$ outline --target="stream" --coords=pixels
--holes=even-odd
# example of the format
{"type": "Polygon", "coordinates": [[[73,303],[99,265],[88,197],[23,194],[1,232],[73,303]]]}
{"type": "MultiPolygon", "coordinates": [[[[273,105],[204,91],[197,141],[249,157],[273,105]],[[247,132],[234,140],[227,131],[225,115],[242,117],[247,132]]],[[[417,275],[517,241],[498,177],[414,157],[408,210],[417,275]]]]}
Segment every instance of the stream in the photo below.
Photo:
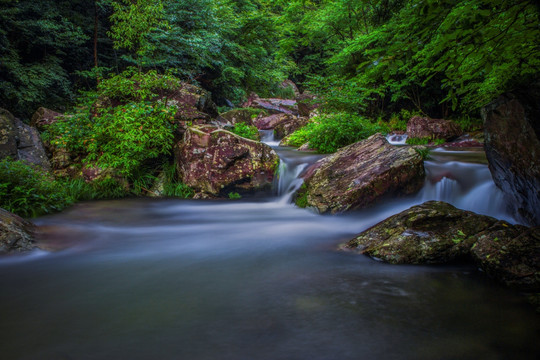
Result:
{"type": "Polygon", "coordinates": [[[460,208],[516,222],[506,210],[502,195],[493,183],[482,150],[435,150],[425,163],[427,175],[425,187],[415,196],[388,200],[369,209],[336,216],[319,215],[291,204],[292,193],[301,185],[300,174],[321,156],[280,147],[268,132],[263,140],[277,150],[281,158],[280,175],[271,194],[238,200],[133,199],[79,203],[64,212],[35,219],[47,246],[58,251],[40,251],[0,259],[1,359],[297,359],[536,359],[540,353],[540,323],[538,314],[519,294],[487,279],[476,267],[468,265],[436,266],[395,266],[354,254],[336,251],[336,246],[387,217],[428,200],[445,200],[460,208]]]}

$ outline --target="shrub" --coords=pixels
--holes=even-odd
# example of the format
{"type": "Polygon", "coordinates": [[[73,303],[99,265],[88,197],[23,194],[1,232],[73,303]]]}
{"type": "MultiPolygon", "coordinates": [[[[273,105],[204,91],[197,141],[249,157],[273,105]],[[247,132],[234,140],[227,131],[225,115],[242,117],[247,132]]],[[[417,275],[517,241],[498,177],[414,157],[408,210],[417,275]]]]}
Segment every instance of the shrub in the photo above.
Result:
{"type": "Polygon", "coordinates": [[[242,122],[234,125],[232,132],[242,137],[254,140],[259,140],[259,133],[257,127],[243,123],[242,122]]]}
{"type": "Polygon", "coordinates": [[[310,147],[322,153],[331,153],[342,147],[364,139],[378,132],[385,132],[385,128],[378,124],[374,124],[362,117],[347,113],[334,113],[330,114],[323,114],[312,118],[310,123],[292,134],[290,144],[294,146],[298,146],[306,142],[309,142],[310,147]]]}
{"type": "Polygon", "coordinates": [[[239,193],[235,192],[229,192],[228,195],[229,199],[235,200],[237,199],[241,199],[242,197],[239,193]]]}
{"type": "Polygon", "coordinates": [[[174,164],[164,164],[163,169],[165,175],[165,179],[163,195],[171,197],[175,197],[184,198],[184,199],[193,197],[194,193],[193,189],[180,181],[177,176],[176,171],[174,164]]]}
{"type": "Polygon", "coordinates": [[[5,159],[0,162],[0,207],[24,217],[32,217],[61,210],[74,202],[74,198],[70,196],[63,185],[52,178],[22,161],[14,161],[9,159],[5,159]]]}

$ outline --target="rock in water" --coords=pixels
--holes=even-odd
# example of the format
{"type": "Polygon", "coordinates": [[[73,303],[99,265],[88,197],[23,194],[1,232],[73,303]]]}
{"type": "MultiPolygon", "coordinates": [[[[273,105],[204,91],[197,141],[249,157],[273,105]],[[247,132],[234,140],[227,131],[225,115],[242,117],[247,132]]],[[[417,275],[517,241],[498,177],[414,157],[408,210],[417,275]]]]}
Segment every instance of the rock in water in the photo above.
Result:
{"type": "Polygon", "coordinates": [[[485,143],[486,154],[495,184],[508,196],[510,204],[523,222],[536,226],[540,226],[540,113],[537,100],[526,101],[522,102],[512,95],[503,95],[482,110],[482,116],[484,121],[485,143]]]}
{"type": "Polygon", "coordinates": [[[458,209],[447,203],[435,201],[431,201],[413,207],[380,222],[340,247],[358,250],[362,253],[395,264],[440,264],[449,263],[459,260],[475,261],[487,275],[507,285],[526,291],[536,292],[540,291],[540,227],[530,228],[519,225],[512,225],[494,218],[458,209]]]}
{"type": "Polygon", "coordinates": [[[462,131],[460,127],[452,121],[441,119],[433,119],[419,116],[415,116],[411,118],[407,124],[407,134],[409,138],[418,138],[441,139],[448,141],[457,138],[462,135],[462,131]]]}
{"type": "Polygon", "coordinates": [[[491,277],[509,286],[525,291],[540,292],[540,227],[529,228],[517,225],[513,226],[501,221],[488,229],[476,235],[477,241],[470,250],[476,263],[491,277]]]}
{"type": "Polygon", "coordinates": [[[296,196],[296,202],[298,206],[307,206],[316,208],[321,213],[329,212],[334,213],[363,208],[375,202],[381,197],[388,194],[399,195],[405,195],[414,193],[421,189],[424,182],[425,172],[421,156],[412,147],[396,147],[389,144],[382,134],[375,134],[369,138],[343,148],[334,154],[320,160],[307,171],[304,184],[296,196]]]}
{"type": "Polygon", "coordinates": [[[0,254],[15,252],[19,252],[31,250],[36,247],[34,244],[34,236],[35,226],[31,223],[18,216],[0,208],[0,254]]]}
{"type": "Polygon", "coordinates": [[[464,258],[469,254],[469,250],[475,240],[474,236],[497,222],[494,218],[480,215],[467,211],[460,210],[447,203],[435,201],[430,201],[421,205],[415,206],[383,221],[362,233],[347,243],[345,247],[359,249],[361,253],[395,264],[441,264],[464,258]]]}
{"type": "Polygon", "coordinates": [[[227,196],[227,192],[243,192],[260,190],[271,187],[275,172],[279,163],[279,157],[268,145],[241,137],[225,130],[207,126],[188,128],[184,136],[184,140],[177,144],[176,155],[176,160],[180,177],[184,183],[194,189],[199,197],[207,195],[214,196],[227,196]]]}

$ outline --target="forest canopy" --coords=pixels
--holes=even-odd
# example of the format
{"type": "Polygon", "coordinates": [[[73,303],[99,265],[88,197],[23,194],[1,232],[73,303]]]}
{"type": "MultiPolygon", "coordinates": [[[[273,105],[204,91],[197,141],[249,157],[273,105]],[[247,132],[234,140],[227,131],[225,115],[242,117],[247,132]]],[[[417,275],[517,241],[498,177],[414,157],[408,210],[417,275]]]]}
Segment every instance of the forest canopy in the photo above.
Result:
{"type": "Polygon", "coordinates": [[[533,1],[475,0],[452,1],[414,0],[311,0],[194,0],[176,1],[126,0],[62,1],[0,0],[0,105],[20,116],[28,117],[39,105],[63,110],[73,107],[80,90],[94,90],[100,80],[121,74],[129,67],[136,67],[139,72],[155,71],[176,76],[185,81],[196,83],[211,91],[217,104],[240,104],[252,91],[264,96],[275,96],[282,81],[289,78],[305,90],[320,94],[324,112],[339,112],[376,118],[406,110],[433,116],[456,116],[476,114],[480,108],[504,92],[537,87],[540,62],[539,6],[533,1]]]}

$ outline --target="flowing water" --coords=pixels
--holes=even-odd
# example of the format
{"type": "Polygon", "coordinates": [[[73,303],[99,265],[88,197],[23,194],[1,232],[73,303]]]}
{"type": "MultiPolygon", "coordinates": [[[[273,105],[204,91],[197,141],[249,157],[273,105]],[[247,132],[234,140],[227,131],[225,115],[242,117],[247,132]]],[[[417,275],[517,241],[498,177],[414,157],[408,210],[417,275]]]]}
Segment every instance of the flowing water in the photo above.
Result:
{"type": "Polygon", "coordinates": [[[540,352],[540,321],[533,308],[514,292],[487,280],[484,275],[472,266],[394,266],[349,253],[335,251],[336,245],[388,216],[428,199],[444,199],[460,207],[511,220],[488,173],[483,153],[437,151],[426,165],[428,176],[424,189],[414,197],[391,200],[368,210],[337,216],[322,216],[289,204],[292,191],[302,184],[297,175],[321,156],[279,148],[282,164],[275,192],[267,197],[233,201],[204,201],[139,199],[82,203],[60,214],[35,220],[44,233],[42,241],[56,250],[0,259],[0,306],[3,310],[0,325],[1,359],[409,359],[536,359],[540,352]]]}

